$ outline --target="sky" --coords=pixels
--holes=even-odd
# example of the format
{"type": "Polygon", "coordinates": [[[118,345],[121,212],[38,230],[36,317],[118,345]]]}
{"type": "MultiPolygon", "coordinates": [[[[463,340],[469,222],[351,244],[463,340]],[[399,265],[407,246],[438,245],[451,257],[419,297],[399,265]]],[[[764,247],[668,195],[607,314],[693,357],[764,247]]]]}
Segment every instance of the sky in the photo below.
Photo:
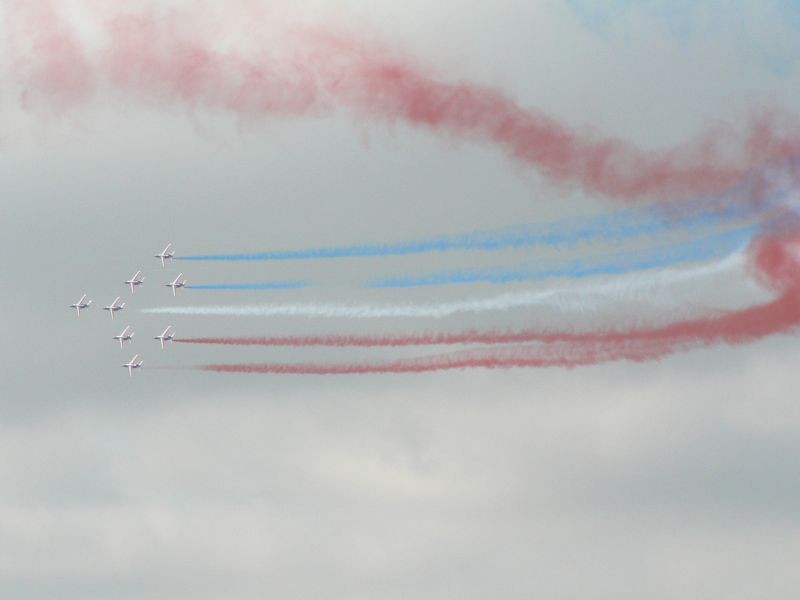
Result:
{"type": "Polygon", "coordinates": [[[617,360],[582,366],[327,376],[224,373],[194,370],[195,365],[407,360],[451,351],[446,348],[252,347],[173,343],[162,352],[153,337],[172,324],[178,338],[219,336],[377,335],[550,327],[583,332],[627,323],[640,327],[768,302],[773,296],[736,256],[711,254],[662,269],[576,276],[574,260],[604,263],[663,244],[673,249],[728,228],[576,243],[384,256],[268,261],[171,261],[164,270],[153,256],[171,241],[178,257],[401,243],[519,227],[537,229],[716,191],[687,178],[674,187],[594,180],[578,168],[566,174],[512,144],[487,138],[483,131],[430,127],[346,79],[338,89],[339,59],[369,62],[375,55],[413,66],[437,81],[476,84],[592,139],[622,140],[648,153],[677,148],[676,163],[697,153],[690,143],[705,132],[719,130],[725,143],[761,110],[785,112],[787,136],[799,87],[796,2],[780,2],[416,2],[313,0],[300,8],[278,1],[124,3],[132,15],[153,15],[161,40],[204,35],[220,48],[292,67],[278,72],[268,111],[204,85],[202,75],[177,89],[122,60],[129,49],[176,57],[178,48],[133,42],[109,58],[98,49],[117,8],[87,0],[20,3],[0,0],[0,180],[3,331],[0,360],[0,596],[19,598],[486,598],[717,598],[788,597],[798,586],[800,409],[795,401],[793,373],[800,348],[791,329],[738,345],[713,344],[639,361],[617,360]],[[461,311],[443,317],[354,319],[284,314],[241,317],[152,311],[185,306],[447,306],[502,296],[559,298],[486,313],[461,311]],[[164,284],[182,272],[191,285],[303,280],[314,285],[282,290],[183,289],[174,300],[164,284]],[[520,267],[530,276],[510,282],[474,281],[440,285],[442,276],[520,267]],[[370,288],[369,281],[433,276],[438,285],[370,288]],[[53,22],[72,32],[93,62],[86,69],[53,22]],[[306,104],[305,81],[320,82],[331,93],[306,104]],[[138,335],[121,351],[112,337],[130,323],[138,335]],[[112,322],[101,308],[117,296],[128,305],[112,322]],[[69,305],[85,293],[95,302],[78,319],[69,305]],[[123,282],[140,268],[146,280],[133,296],[123,282]],[[131,378],[121,366],[136,352],[145,362],[131,378]],[[291,46],[296,35],[315,44],[291,46]]]}

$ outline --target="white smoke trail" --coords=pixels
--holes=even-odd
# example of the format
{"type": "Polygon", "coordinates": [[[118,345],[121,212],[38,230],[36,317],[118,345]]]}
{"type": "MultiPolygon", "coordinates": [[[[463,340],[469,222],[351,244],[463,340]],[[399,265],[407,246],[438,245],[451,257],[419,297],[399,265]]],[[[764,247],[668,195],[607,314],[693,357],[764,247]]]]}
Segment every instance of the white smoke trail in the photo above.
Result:
{"type": "Polygon", "coordinates": [[[369,319],[394,317],[405,318],[442,318],[462,313],[478,313],[536,306],[548,306],[563,311],[587,312],[602,308],[602,302],[610,300],[646,300],[649,304],[669,304],[670,294],[652,293],[657,289],[742,268],[744,261],[742,252],[736,252],[722,260],[710,264],[684,269],[667,269],[650,273],[623,276],[607,282],[569,286],[535,291],[510,292],[491,297],[440,303],[418,304],[362,304],[298,303],[245,305],[167,306],[143,309],[139,312],[154,314],[237,316],[295,316],[329,318],[369,319]]]}

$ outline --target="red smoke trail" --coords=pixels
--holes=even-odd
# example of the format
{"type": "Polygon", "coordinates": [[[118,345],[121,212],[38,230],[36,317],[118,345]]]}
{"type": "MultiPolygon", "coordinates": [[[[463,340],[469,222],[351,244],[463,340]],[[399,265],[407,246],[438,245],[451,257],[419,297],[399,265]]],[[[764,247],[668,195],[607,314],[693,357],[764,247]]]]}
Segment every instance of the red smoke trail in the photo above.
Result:
{"type": "MultiPolygon", "coordinates": [[[[263,364],[215,364],[200,366],[199,370],[223,373],[245,373],[314,375],[339,375],[405,373],[418,373],[461,369],[480,368],[549,367],[553,366],[572,367],[601,362],[601,351],[590,348],[548,348],[543,351],[525,348],[509,348],[502,350],[458,352],[420,358],[369,363],[365,362],[329,364],[302,363],[296,364],[267,363],[263,364]]],[[[630,357],[635,360],[645,360],[644,354],[640,351],[630,357]]]]}
{"type": "Polygon", "coordinates": [[[307,363],[295,364],[268,363],[264,364],[219,364],[205,365],[199,368],[206,371],[237,373],[320,374],[415,373],[474,368],[553,367],[573,367],[622,360],[641,362],[660,358],[673,353],[710,345],[716,342],[739,344],[785,330],[800,324],[800,290],[794,289],[773,302],[699,323],[687,323],[652,331],[650,336],[643,330],[611,334],[542,334],[544,343],[530,346],[448,353],[429,357],[370,363],[366,362],[322,364],[307,363]]]}
{"type": "Polygon", "coordinates": [[[543,332],[540,336],[542,343],[535,346],[451,353],[423,358],[371,363],[309,364],[228,364],[206,365],[200,368],[207,371],[247,373],[322,374],[410,373],[472,368],[546,367],[551,366],[572,367],[621,360],[639,361],[653,360],[671,354],[720,342],[741,344],[800,325],[800,289],[795,287],[772,302],[704,321],[687,322],[656,329],[580,334],[543,332]]]}
{"type": "Polygon", "coordinates": [[[588,190],[625,199],[656,197],[664,199],[713,192],[730,186],[752,168],[778,158],[800,153],[800,134],[796,125],[783,122],[773,113],[754,118],[741,134],[717,129],[698,136],[694,141],[661,152],[647,152],[619,139],[582,134],[534,109],[524,108],[501,91],[473,83],[446,81],[395,52],[359,38],[316,29],[284,28],[258,15],[247,22],[244,6],[227,3],[217,19],[205,3],[188,11],[115,13],[100,26],[104,43],[92,53],[43,0],[29,0],[14,5],[23,18],[14,19],[15,28],[27,21],[29,42],[15,44],[13,48],[28,96],[37,94],[58,103],[81,100],[103,85],[152,101],[226,110],[247,117],[314,114],[344,107],[363,117],[391,121],[400,120],[450,137],[470,139],[498,146],[514,158],[539,169],[552,182],[580,185],[588,190]],[[226,43],[226,36],[237,39],[237,49],[226,43]]]}
{"type": "MultiPolygon", "coordinates": [[[[781,293],[771,302],[709,318],[680,322],[660,327],[583,333],[553,332],[528,333],[527,341],[536,339],[540,344],[496,349],[463,351],[420,358],[370,363],[365,362],[329,364],[219,364],[201,366],[202,370],[218,372],[296,374],[416,373],[471,368],[545,367],[552,366],[572,367],[618,360],[644,361],[656,359],[679,351],[706,346],[716,343],[740,344],[793,328],[800,324],[800,263],[796,254],[799,236],[775,236],[757,242],[751,253],[752,265],[763,282],[781,293]]],[[[472,333],[448,334],[400,338],[339,337],[271,338],[275,340],[345,340],[366,342],[383,339],[393,341],[451,339],[461,343],[472,333]]],[[[522,340],[501,336],[496,341],[504,343],[522,340]]]]}

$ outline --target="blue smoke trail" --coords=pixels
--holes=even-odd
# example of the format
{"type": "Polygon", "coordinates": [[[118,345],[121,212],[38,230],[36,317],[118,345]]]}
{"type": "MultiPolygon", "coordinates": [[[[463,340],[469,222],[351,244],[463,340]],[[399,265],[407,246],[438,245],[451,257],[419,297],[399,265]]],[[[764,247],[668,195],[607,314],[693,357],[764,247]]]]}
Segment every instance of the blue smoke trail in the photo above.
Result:
{"type": "Polygon", "coordinates": [[[382,278],[369,281],[367,287],[384,288],[398,288],[483,282],[492,283],[504,283],[541,280],[555,277],[581,278],[596,275],[611,275],[658,268],[679,263],[702,261],[723,257],[743,248],[757,230],[757,226],[748,226],[679,244],[646,248],[589,259],[578,259],[563,261],[550,261],[546,264],[538,263],[482,269],[452,270],[420,276],[382,278]]]}
{"type": "Polygon", "coordinates": [[[209,290],[269,290],[294,289],[311,286],[314,282],[307,280],[297,280],[293,281],[271,282],[249,283],[227,283],[215,284],[193,285],[186,285],[186,289],[209,290]]]}
{"type": "Polygon", "coordinates": [[[703,201],[704,211],[688,215],[666,215],[664,206],[660,205],[639,209],[622,210],[598,216],[565,219],[541,226],[518,226],[447,236],[439,236],[415,241],[384,244],[368,244],[250,253],[192,255],[175,257],[179,260],[204,261],[269,261],[355,257],[381,257],[456,250],[481,250],[490,251],[525,247],[569,245],[596,240],[615,242],[629,238],[648,236],[652,237],[680,228],[691,231],[751,216],[764,210],[769,204],[769,199],[761,206],[735,203],[720,204],[718,199],[703,201]]]}

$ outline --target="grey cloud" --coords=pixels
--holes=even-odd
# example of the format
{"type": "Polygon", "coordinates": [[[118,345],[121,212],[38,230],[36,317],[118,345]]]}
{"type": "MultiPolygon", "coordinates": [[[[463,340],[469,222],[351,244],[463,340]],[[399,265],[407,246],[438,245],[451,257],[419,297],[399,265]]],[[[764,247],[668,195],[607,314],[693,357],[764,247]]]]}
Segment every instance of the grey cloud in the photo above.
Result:
{"type": "MultiPolygon", "coordinates": [[[[463,372],[422,376],[319,378],[242,377],[153,369],[254,356],[234,349],[172,347],[162,353],[152,338],[167,322],[132,310],[173,300],[162,284],[182,268],[190,281],[324,276],[336,267],[357,280],[377,266],[370,262],[249,265],[174,265],[162,272],[152,254],[170,240],[180,252],[257,250],[416,237],[549,219],[606,208],[595,199],[552,189],[490,148],[433,139],[427,132],[355,122],[348,116],[242,123],[226,115],[148,107],[108,98],[57,119],[21,113],[14,96],[3,95],[0,149],[0,286],[0,596],[17,598],[477,598],[715,598],[790,597],[798,587],[797,461],[800,418],[794,393],[798,343],[792,334],[737,348],[712,348],[648,364],[621,363],[574,370],[463,372]],[[132,308],[112,323],[99,307],[120,294],[132,308]],[[86,291],[95,302],[79,322],[67,306],[86,291]],[[122,353],[111,338],[130,322],[138,336],[122,353]],[[137,351],[146,366],[130,380],[120,365],[137,351]],[[147,280],[132,298],[122,282],[140,267],[147,280]]],[[[710,120],[734,120],[756,92],[791,108],[800,79],[741,74],[727,47],[700,44],[691,51],[631,30],[630,45],[599,40],[579,27],[558,2],[496,4],[319,2],[307,11],[348,22],[350,13],[453,74],[499,85],[527,104],[653,147],[682,141],[710,120]]],[[[308,319],[230,320],[174,317],[177,334],[308,332],[320,325],[308,319]]],[[[259,360],[337,359],[336,352],[277,349],[257,354],[259,360]]],[[[419,291],[416,300],[458,299],[464,291],[419,291]]],[[[348,301],[353,291],[346,286],[321,291],[327,300],[348,301]]],[[[224,302],[250,302],[246,295],[230,294],[224,302]]],[[[199,302],[220,302],[220,295],[193,296],[199,302]]],[[[440,266],[423,257],[409,268],[440,266]]],[[[475,326],[471,318],[459,318],[453,327],[475,326]]]]}

